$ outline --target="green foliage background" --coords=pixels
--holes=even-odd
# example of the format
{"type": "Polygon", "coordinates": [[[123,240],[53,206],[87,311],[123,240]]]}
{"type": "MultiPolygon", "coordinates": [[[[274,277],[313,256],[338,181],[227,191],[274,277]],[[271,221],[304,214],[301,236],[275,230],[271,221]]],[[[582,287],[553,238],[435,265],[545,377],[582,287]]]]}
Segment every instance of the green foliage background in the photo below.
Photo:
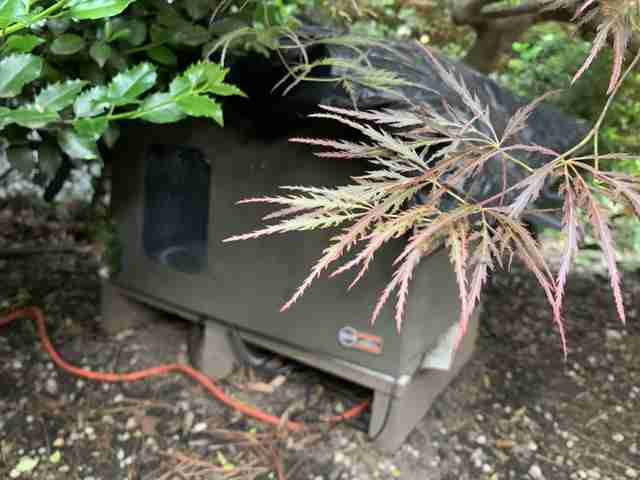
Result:
{"type": "MultiPolygon", "coordinates": [[[[75,163],[101,161],[99,145],[110,147],[116,142],[120,121],[137,119],[157,123],[172,123],[187,116],[208,117],[223,126],[223,111],[216,97],[243,94],[238,88],[223,82],[228,70],[204,56],[231,33],[242,32],[241,47],[266,52],[275,47],[276,29],[289,24],[295,6],[282,0],[259,1],[240,9],[230,2],[223,2],[214,9],[208,0],[187,0],[170,4],[163,0],[60,0],[56,1],[0,0],[0,153],[25,177],[43,185],[51,181],[65,154],[75,163]],[[221,21],[215,21],[214,12],[220,16],[221,21]]],[[[224,43],[233,43],[230,37],[224,43]]]]}

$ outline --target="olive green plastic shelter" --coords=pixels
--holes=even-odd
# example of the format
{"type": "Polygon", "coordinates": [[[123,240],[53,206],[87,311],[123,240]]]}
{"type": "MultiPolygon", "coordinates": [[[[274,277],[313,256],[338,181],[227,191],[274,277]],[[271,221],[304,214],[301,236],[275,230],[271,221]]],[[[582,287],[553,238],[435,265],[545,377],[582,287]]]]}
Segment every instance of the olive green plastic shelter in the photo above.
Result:
{"type": "MultiPolygon", "coordinates": [[[[234,368],[243,345],[256,345],[369,388],[373,397],[368,428],[369,436],[388,451],[398,447],[472,353],[477,331],[477,317],[473,318],[459,350],[454,355],[453,346],[459,312],[458,288],[444,249],[422,259],[414,274],[402,330],[397,332],[390,301],[373,326],[369,321],[373,307],[393,273],[393,261],[406,245],[403,237],[384,246],[357,287],[347,292],[349,276],[318,280],[292,308],[281,313],[279,309],[301,283],[336,231],[293,233],[241,242],[223,243],[223,239],[260,228],[268,207],[235,205],[241,199],[277,194],[282,185],[332,186],[345,184],[371,166],[362,161],[318,159],[307,146],[290,143],[287,138],[303,136],[344,138],[348,132],[305,120],[302,114],[316,110],[319,102],[347,108],[355,103],[361,108],[409,108],[407,101],[425,104],[446,113],[445,100],[456,108],[464,109],[456,93],[444,85],[423,50],[413,46],[389,44],[386,48],[369,48],[368,66],[402,70],[406,82],[399,95],[354,81],[348,92],[332,81],[315,84],[302,82],[285,97],[274,96],[269,89],[287,70],[270,60],[248,57],[232,62],[233,81],[249,94],[249,99],[225,104],[226,127],[220,128],[208,121],[185,121],[176,125],[126,125],[113,155],[112,209],[122,253],[119,272],[103,288],[104,321],[112,330],[150,312],[150,307],[173,313],[204,327],[204,334],[194,349],[194,363],[213,377],[224,377],[234,368]]],[[[545,105],[533,114],[527,127],[518,132],[516,140],[562,150],[581,134],[577,125],[545,105]]],[[[485,77],[440,56],[446,68],[456,71],[479,99],[490,107],[498,134],[515,111],[525,103],[485,77]]],[[[502,176],[495,177],[490,160],[486,170],[470,179],[469,190],[489,196],[502,186],[502,176]]],[[[354,57],[354,49],[325,46],[326,52],[314,49],[313,56],[354,57]]],[[[521,160],[535,167],[548,159],[537,151],[524,151],[521,160]]],[[[317,74],[338,78],[343,72],[325,69],[317,74]]],[[[554,200],[545,187],[538,201],[554,200]]],[[[508,176],[511,183],[520,180],[516,172],[508,176]]]]}

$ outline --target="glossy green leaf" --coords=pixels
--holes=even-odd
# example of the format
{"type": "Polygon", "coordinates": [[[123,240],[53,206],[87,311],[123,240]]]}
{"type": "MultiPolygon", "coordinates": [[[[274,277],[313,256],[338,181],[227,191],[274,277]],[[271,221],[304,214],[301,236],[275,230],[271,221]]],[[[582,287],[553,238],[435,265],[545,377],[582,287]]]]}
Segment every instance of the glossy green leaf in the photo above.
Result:
{"type": "Polygon", "coordinates": [[[115,76],[108,86],[108,90],[109,100],[115,105],[121,105],[129,103],[154,86],[157,76],[154,65],[148,63],[142,63],[123,72],[115,76]]]}
{"type": "Polygon", "coordinates": [[[92,59],[102,68],[105,64],[111,55],[113,51],[110,45],[105,42],[99,41],[93,44],[90,49],[89,53],[92,59]]]}
{"type": "Polygon", "coordinates": [[[2,53],[30,53],[35,48],[45,42],[45,40],[35,35],[29,34],[22,35],[20,34],[15,34],[8,37],[2,49],[2,53]]]}
{"type": "Polygon", "coordinates": [[[0,110],[0,124],[8,125],[14,123],[27,128],[33,128],[31,129],[41,128],[54,121],[59,120],[59,116],[56,112],[44,111],[39,111],[32,105],[27,106],[14,109],[5,109],[0,110]]]}
{"type": "Polygon", "coordinates": [[[194,84],[200,84],[205,83],[208,85],[215,85],[223,82],[229,70],[220,66],[219,64],[206,61],[202,61],[195,64],[188,68],[185,74],[194,84]]]}
{"type": "Polygon", "coordinates": [[[64,129],[58,133],[58,142],[61,148],[67,155],[73,159],[89,160],[98,158],[97,147],[95,141],[91,138],[79,135],[78,133],[70,129],[64,129]]]}
{"type": "Polygon", "coordinates": [[[28,13],[29,2],[26,0],[0,0],[0,28],[5,28],[13,23],[15,23],[28,13]]]}
{"type": "Polygon", "coordinates": [[[113,42],[126,39],[130,35],[130,31],[125,25],[121,28],[117,29],[111,29],[112,25],[108,22],[105,26],[105,32],[102,38],[105,42],[113,42]]]}
{"type": "Polygon", "coordinates": [[[73,122],[73,127],[80,136],[90,138],[96,142],[106,131],[109,123],[105,117],[100,117],[98,118],[86,118],[78,119],[73,122]]]}
{"type": "Polygon", "coordinates": [[[135,47],[140,46],[145,42],[147,35],[147,27],[146,23],[141,20],[137,19],[127,19],[126,24],[126,28],[129,33],[124,39],[126,42],[135,47]]]}
{"type": "Polygon", "coordinates": [[[211,38],[208,30],[200,25],[190,25],[173,33],[173,41],[179,44],[186,45],[192,47],[201,45],[207,42],[211,38]]]}
{"type": "Polygon", "coordinates": [[[203,61],[193,65],[187,69],[184,73],[173,80],[170,85],[170,90],[172,94],[177,95],[196,90],[200,93],[211,93],[222,96],[236,95],[247,96],[239,88],[233,85],[224,83],[223,81],[229,71],[216,63],[203,61]]]}
{"type": "Polygon", "coordinates": [[[212,118],[223,127],[223,114],[221,105],[207,96],[201,95],[189,95],[180,98],[177,100],[177,104],[182,111],[191,116],[212,118]]]}
{"type": "Polygon", "coordinates": [[[109,42],[109,43],[122,40],[133,46],[139,46],[143,44],[146,39],[147,33],[147,26],[145,22],[137,18],[131,18],[117,17],[106,21],[102,40],[109,42]]]}
{"type": "Polygon", "coordinates": [[[140,108],[143,113],[138,117],[153,123],[172,123],[181,120],[186,116],[182,110],[178,107],[173,98],[169,93],[155,93],[145,99],[140,108]]]}
{"type": "Polygon", "coordinates": [[[151,59],[160,64],[168,66],[176,66],[178,63],[178,59],[176,55],[170,48],[163,46],[157,46],[147,50],[147,54],[151,59]]]}
{"type": "Polygon", "coordinates": [[[221,83],[219,84],[214,84],[208,86],[207,92],[210,93],[221,96],[229,96],[236,95],[244,97],[248,96],[236,86],[231,84],[221,83]]]}
{"type": "Polygon", "coordinates": [[[89,117],[98,115],[102,113],[108,108],[109,104],[107,100],[108,91],[106,86],[98,85],[80,94],[76,99],[73,106],[74,112],[76,117],[89,117]]]}
{"type": "Polygon", "coordinates": [[[170,84],[170,93],[175,96],[190,92],[195,88],[195,87],[189,79],[184,76],[186,75],[180,75],[182,76],[175,77],[170,84]]]}
{"type": "Polygon", "coordinates": [[[57,112],[73,104],[78,95],[88,82],[81,80],[68,80],[68,81],[47,86],[36,95],[35,100],[35,109],[43,111],[52,111],[57,112]]]}
{"type": "Polygon", "coordinates": [[[195,89],[204,89],[210,86],[220,84],[224,79],[227,73],[227,70],[212,62],[203,61],[189,67],[184,73],[173,80],[170,85],[170,90],[174,95],[195,89]]]}
{"type": "Polygon", "coordinates": [[[19,172],[26,178],[30,178],[35,168],[37,159],[36,152],[30,148],[24,147],[12,147],[6,150],[7,159],[12,167],[19,172]]]}
{"type": "Polygon", "coordinates": [[[21,93],[24,86],[39,77],[42,71],[42,67],[43,63],[41,58],[31,54],[14,54],[0,60],[0,98],[4,98],[13,97],[21,93]]]}
{"type": "Polygon", "coordinates": [[[72,17],[79,20],[92,19],[96,19],[114,16],[123,12],[134,0],[72,0],[68,6],[68,10],[72,17]]]}
{"type": "Polygon", "coordinates": [[[57,55],[72,55],[84,49],[86,44],[83,38],[78,35],[67,33],[55,38],[50,47],[51,52],[57,55]]]}

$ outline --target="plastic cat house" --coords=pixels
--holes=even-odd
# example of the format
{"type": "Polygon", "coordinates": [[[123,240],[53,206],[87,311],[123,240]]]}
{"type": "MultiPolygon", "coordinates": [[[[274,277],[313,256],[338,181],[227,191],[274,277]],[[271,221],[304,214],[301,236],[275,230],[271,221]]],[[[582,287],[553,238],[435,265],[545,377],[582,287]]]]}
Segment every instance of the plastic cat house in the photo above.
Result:
{"type": "MultiPolygon", "coordinates": [[[[125,326],[151,308],[169,312],[198,324],[204,333],[196,352],[196,364],[213,377],[225,377],[242,359],[239,351],[260,347],[366,387],[373,397],[367,427],[370,437],[388,451],[397,448],[427,411],[432,402],[471,356],[477,332],[477,315],[456,354],[452,349],[459,312],[458,289],[445,249],[422,260],[413,277],[403,328],[397,333],[391,305],[386,306],[374,326],[369,321],[371,309],[393,273],[393,261],[402,250],[404,239],[397,239],[380,252],[357,288],[347,292],[347,279],[320,280],[290,309],[282,313],[279,308],[298,286],[335,232],[329,231],[288,234],[242,242],[222,243],[223,238],[257,229],[268,210],[260,206],[236,206],[240,199],[277,194],[281,185],[331,186],[348,183],[371,166],[362,162],[316,158],[309,147],[289,142],[290,137],[308,136],[341,138],[340,128],[306,118],[320,104],[366,109],[407,108],[407,102],[441,105],[443,97],[455,105],[456,94],[444,88],[428,58],[419,47],[389,44],[387,48],[369,47],[367,61],[379,68],[392,69],[417,86],[403,86],[399,95],[355,83],[347,92],[337,82],[301,83],[285,96],[271,93],[271,87],[286,72],[280,62],[254,57],[237,58],[231,65],[232,78],[250,97],[225,104],[226,126],[222,128],[203,120],[190,120],[174,125],[139,124],[127,126],[114,154],[112,169],[112,211],[121,250],[120,269],[105,285],[103,293],[103,318],[110,327],[125,326]]],[[[531,117],[528,128],[519,134],[526,140],[560,150],[578,137],[578,126],[550,107],[542,107],[531,117]]],[[[498,129],[523,102],[490,80],[452,61],[440,60],[465,78],[466,84],[495,112],[498,129]]],[[[346,58],[355,54],[347,48],[326,46],[312,54],[346,58]]],[[[486,183],[489,193],[497,180],[489,175],[477,180],[486,183]]],[[[532,152],[521,160],[533,163],[543,161],[532,152]]],[[[333,67],[318,73],[328,77],[340,75],[333,67]]]]}

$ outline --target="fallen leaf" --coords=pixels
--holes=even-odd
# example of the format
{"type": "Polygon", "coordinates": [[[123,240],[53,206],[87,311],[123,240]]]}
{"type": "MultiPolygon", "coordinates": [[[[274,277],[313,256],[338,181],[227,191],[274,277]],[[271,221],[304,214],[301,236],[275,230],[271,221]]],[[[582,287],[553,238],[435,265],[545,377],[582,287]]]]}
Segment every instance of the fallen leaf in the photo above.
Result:
{"type": "Polygon", "coordinates": [[[61,452],[58,450],[55,451],[55,452],[50,455],[49,460],[51,463],[56,464],[60,462],[61,458],[61,452]]]}
{"type": "Polygon", "coordinates": [[[287,380],[286,376],[282,375],[277,375],[270,383],[274,390],[278,388],[283,385],[286,381],[287,380]]]}
{"type": "Polygon", "coordinates": [[[500,439],[496,440],[496,448],[501,449],[510,449],[514,447],[515,446],[515,442],[511,440],[507,439],[500,439]]]}
{"type": "Polygon", "coordinates": [[[35,469],[39,462],[40,461],[36,458],[25,456],[23,456],[19,461],[15,468],[16,471],[20,473],[29,473],[35,469]]]}
{"type": "Polygon", "coordinates": [[[253,391],[257,392],[270,394],[274,392],[274,388],[270,383],[260,382],[249,382],[246,386],[247,389],[253,391]]]}

